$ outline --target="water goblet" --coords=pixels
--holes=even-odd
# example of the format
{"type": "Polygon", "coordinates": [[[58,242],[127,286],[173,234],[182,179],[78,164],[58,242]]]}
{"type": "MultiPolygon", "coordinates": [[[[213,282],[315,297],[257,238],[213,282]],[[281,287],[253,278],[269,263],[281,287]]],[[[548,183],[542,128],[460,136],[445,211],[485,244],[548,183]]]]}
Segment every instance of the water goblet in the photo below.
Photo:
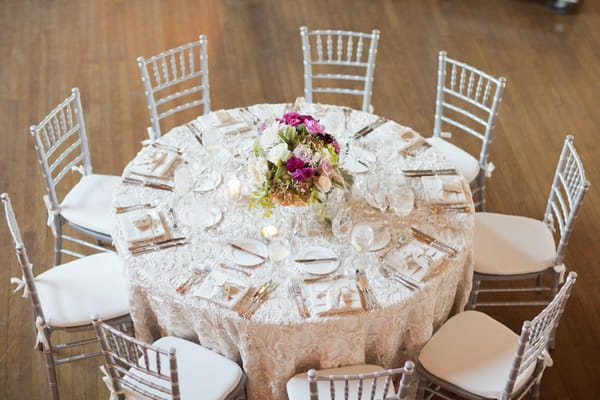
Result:
{"type": "Polygon", "coordinates": [[[366,253],[370,250],[373,243],[374,237],[374,233],[373,229],[369,223],[363,222],[359,222],[352,227],[351,238],[351,243],[360,255],[358,260],[360,265],[356,267],[363,269],[366,262],[366,253]]]}
{"type": "Polygon", "coordinates": [[[291,251],[291,246],[289,240],[283,237],[275,237],[270,241],[268,246],[269,254],[269,259],[276,265],[280,265],[290,257],[291,251]]]}

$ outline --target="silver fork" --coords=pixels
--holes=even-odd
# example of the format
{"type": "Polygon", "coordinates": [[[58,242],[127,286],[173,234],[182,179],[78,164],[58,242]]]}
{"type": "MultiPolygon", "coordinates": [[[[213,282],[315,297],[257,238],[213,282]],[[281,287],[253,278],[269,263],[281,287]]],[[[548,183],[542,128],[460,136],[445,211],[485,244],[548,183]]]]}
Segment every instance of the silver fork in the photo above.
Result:
{"type": "Polygon", "coordinates": [[[309,313],[306,304],[302,295],[302,291],[298,282],[299,281],[293,280],[288,287],[288,293],[289,297],[294,298],[300,315],[305,318],[309,316],[309,313]]]}

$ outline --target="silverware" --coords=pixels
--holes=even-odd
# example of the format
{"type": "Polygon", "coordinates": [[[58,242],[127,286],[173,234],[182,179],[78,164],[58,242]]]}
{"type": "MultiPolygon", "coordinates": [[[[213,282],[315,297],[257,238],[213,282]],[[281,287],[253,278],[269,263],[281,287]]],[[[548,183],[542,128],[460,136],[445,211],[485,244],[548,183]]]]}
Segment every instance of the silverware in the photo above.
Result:
{"type": "Polygon", "coordinates": [[[340,273],[341,274],[329,275],[324,275],[308,277],[301,280],[306,283],[311,283],[319,281],[328,279],[333,280],[337,280],[345,277],[345,275],[340,273]]]}
{"type": "Polygon", "coordinates": [[[382,265],[379,267],[379,271],[382,276],[387,279],[391,279],[401,284],[411,291],[419,289],[421,287],[417,283],[410,280],[402,275],[396,271],[392,272],[388,267],[382,265]]]}
{"type": "Polygon", "coordinates": [[[289,297],[294,299],[298,311],[301,317],[305,318],[310,316],[302,294],[301,288],[300,287],[298,281],[293,280],[288,287],[288,293],[289,297]]]}
{"type": "Polygon", "coordinates": [[[256,301],[258,301],[258,299],[262,294],[265,290],[266,291],[271,282],[272,281],[267,281],[257,288],[251,297],[246,303],[238,312],[239,316],[244,316],[246,312],[247,312],[252,304],[256,301]]]}
{"type": "Polygon", "coordinates": [[[156,142],[152,142],[151,146],[156,148],[160,148],[166,150],[174,152],[179,155],[181,155],[183,154],[183,150],[175,146],[173,146],[165,144],[158,142],[154,141],[156,142]]]}
{"type": "Polygon", "coordinates": [[[190,123],[186,123],[185,125],[188,129],[193,135],[195,139],[199,142],[200,145],[203,145],[202,134],[195,126],[192,122],[188,122],[190,123]]]}
{"type": "Polygon", "coordinates": [[[377,128],[386,122],[387,122],[387,119],[383,117],[378,118],[378,119],[364,127],[355,133],[353,138],[356,139],[363,137],[370,133],[377,128]]]}
{"type": "Polygon", "coordinates": [[[410,157],[416,157],[417,153],[416,149],[419,147],[431,148],[433,146],[428,142],[424,140],[423,141],[417,142],[401,150],[400,151],[401,154],[410,157]]]}
{"type": "Polygon", "coordinates": [[[159,245],[146,247],[138,250],[133,250],[131,251],[132,255],[139,255],[164,249],[174,247],[182,246],[191,243],[187,240],[185,241],[172,242],[159,245]]]}
{"type": "Polygon", "coordinates": [[[454,248],[444,243],[439,241],[433,237],[421,231],[414,227],[410,227],[411,232],[416,239],[433,247],[445,253],[450,257],[454,257],[457,255],[458,251],[454,248]]]}
{"type": "Polygon", "coordinates": [[[278,284],[270,280],[266,284],[263,284],[255,296],[253,296],[252,300],[246,310],[241,315],[245,318],[250,318],[259,306],[267,299],[269,294],[271,293],[277,288],[278,284]]]}
{"type": "Polygon", "coordinates": [[[250,111],[248,107],[244,107],[240,109],[243,112],[251,116],[253,125],[255,125],[259,123],[260,121],[260,117],[255,114],[251,111],[250,111]]]}
{"type": "Polygon", "coordinates": [[[146,243],[135,246],[128,247],[130,251],[132,251],[136,250],[140,250],[147,247],[158,246],[169,243],[174,242],[178,242],[183,241],[188,239],[185,237],[174,237],[176,238],[171,238],[159,241],[146,243]]]}
{"type": "Polygon", "coordinates": [[[180,294],[184,294],[200,279],[201,275],[198,271],[194,271],[193,275],[176,288],[176,292],[180,294]]]}
{"type": "Polygon", "coordinates": [[[448,169],[438,169],[430,170],[432,169],[414,170],[402,170],[404,176],[409,177],[435,176],[436,175],[456,175],[457,171],[452,168],[448,169]]]}
{"type": "Polygon", "coordinates": [[[376,310],[380,307],[376,299],[370,286],[365,272],[361,270],[356,270],[357,285],[359,290],[362,293],[367,305],[367,310],[372,311],[376,310]]]}
{"type": "Polygon", "coordinates": [[[165,184],[150,182],[140,179],[129,177],[124,177],[122,181],[124,183],[137,185],[144,186],[157,189],[172,191],[174,190],[174,187],[169,185],[165,184]]]}
{"type": "Polygon", "coordinates": [[[468,213],[472,211],[471,207],[467,205],[446,205],[440,204],[442,205],[433,205],[431,206],[431,210],[436,213],[439,213],[443,211],[448,211],[461,212],[468,213]]]}
{"type": "Polygon", "coordinates": [[[127,206],[119,206],[115,207],[115,210],[117,214],[119,214],[145,208],[153,208],[155,204],[151,203],[145,203],[141,204],[135,204],[127,206]]]}
{"type": "Polygon", "coordinates": [[[252,277],[252,273],[245,271],[240,268],[229,266],[223,263],[221,263],[218,265],[222,268],[230,270],[239,272],[243,274],[248,277],[252,277]]]}
{"type": "Polygon", "coordinates": [[[229,245],[233,248],[258,257],[263,260],[266,260],[266,257],[260,254],[231,242],[228,242],[228,246],[229,245]]]}
{"type": "Polygon", "coordinates": [[[149,178],[154,179],[167,181],[171,179],[155,175],[142,173],[131,171],[128,172],[129,176],[134,175],[136,176],[130,178],[137,179],[137,177],[142,178],[149,178]]]}
{"type": "Polygon", "coordinates": [[[300,259],[296,259],[293,261],[300,263],[312,263],[328,261],[336,261],[339,259],[336,257],[329,257],[327,258],[314,258],[300,259]]]}

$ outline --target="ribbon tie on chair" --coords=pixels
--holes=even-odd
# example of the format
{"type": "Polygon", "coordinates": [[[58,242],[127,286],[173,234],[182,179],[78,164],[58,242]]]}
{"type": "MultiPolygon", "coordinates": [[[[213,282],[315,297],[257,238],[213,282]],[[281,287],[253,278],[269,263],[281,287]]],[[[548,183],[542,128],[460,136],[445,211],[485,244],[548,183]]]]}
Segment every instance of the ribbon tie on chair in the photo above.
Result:
{"type": "Polygon", "coordinates": [[[108,373],[104,365],[103,365],[99,367],[99,368],[102,373],[102,381],[104,382],[110,393],[109,400],[118,400],[118,394],[114,388],[114,386],[113,381],[111,377],[108,373]]]}
{"type": "Polygon", "coordinates": [[[47,225],[51,230],[55,238],[57,236],[56,219],[56,218],[60,213],[60,207],[56,209],[52,209],[52,206],[48,195],[44,195],[43,198],[44,203],[46,207],[48,216],[47,221],[47,225]]]}
{"type": "Polygon", "coordinates": [[[485,166],[484,169],[486,178],[491,178],[492,174],[495,169],[495,167],[493,163],[492,162],[488,162],[485,166]]]}
{"type": "Polygon", "coordinates": [[[36,336],[36,340],[34,348],[36,348],[39,344],[43,345],[46,350],[50,349],[50,343],[49,343],[44,331],[46,325],[45,323],[40,316],[38,316],[35,321],[36,330],[37,330],[36,336]]]}
{"type": "Polygon", "coordinates": [[[559,284],[562,284],[564,281],[564,275],[566,271],[566,268],[564,264],[562,262],[561,264],[555,265],[553,268],[555,272],[559,275],[559,284]]]}
{"type": "Polygon", "coordinates": [[[28,292],[26,284],[24,274],[21,278],[15,277],[11,277],[10,279],[10,283],[12,284],[16,284],[17,286],[13,291],[13,293],[15,293],[22,289],[23,289],[22,297],[24,298],[28,297],[28,292]]]}

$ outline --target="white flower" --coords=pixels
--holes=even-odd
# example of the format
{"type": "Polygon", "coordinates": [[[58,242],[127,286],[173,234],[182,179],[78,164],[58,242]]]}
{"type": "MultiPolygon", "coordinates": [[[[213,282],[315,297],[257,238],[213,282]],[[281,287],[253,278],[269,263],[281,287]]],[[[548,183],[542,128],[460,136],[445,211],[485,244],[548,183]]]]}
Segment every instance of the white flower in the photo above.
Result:
{"type": "Polygon", "coordinates": [[[286,161],[292,156],[288,148],[286,143],[280,143],[270,149],[267,155],[267,160],[274,164],[278,165],[282,162],[286,161]]]}
{"type": "Polygon", "coordinates": [[[317,181],[316,180],[315,184],[320,191],[324,193],[328,193],[332,188],[332,183],[331,179],[326,176],[322,175],[321,175],[317,181]]]}
{"type": "Polygon", "coordinates": [[[268,166],[266,160],[262,159],[258,160],[254,158],[250,158],[248,161],[248,171],[250,178],[253,183],[257,185],[261,185],[265,182],[267,178],[268,166]]]}
{"type": "Polygon", "coordinates": [[[265,128],[260,137],[260,144],[262,148],[266,150],[278,144],[281,140],[279,136],[279,132],[281,128],[279,122],[275,121],[270,125],[265,128]]]}

